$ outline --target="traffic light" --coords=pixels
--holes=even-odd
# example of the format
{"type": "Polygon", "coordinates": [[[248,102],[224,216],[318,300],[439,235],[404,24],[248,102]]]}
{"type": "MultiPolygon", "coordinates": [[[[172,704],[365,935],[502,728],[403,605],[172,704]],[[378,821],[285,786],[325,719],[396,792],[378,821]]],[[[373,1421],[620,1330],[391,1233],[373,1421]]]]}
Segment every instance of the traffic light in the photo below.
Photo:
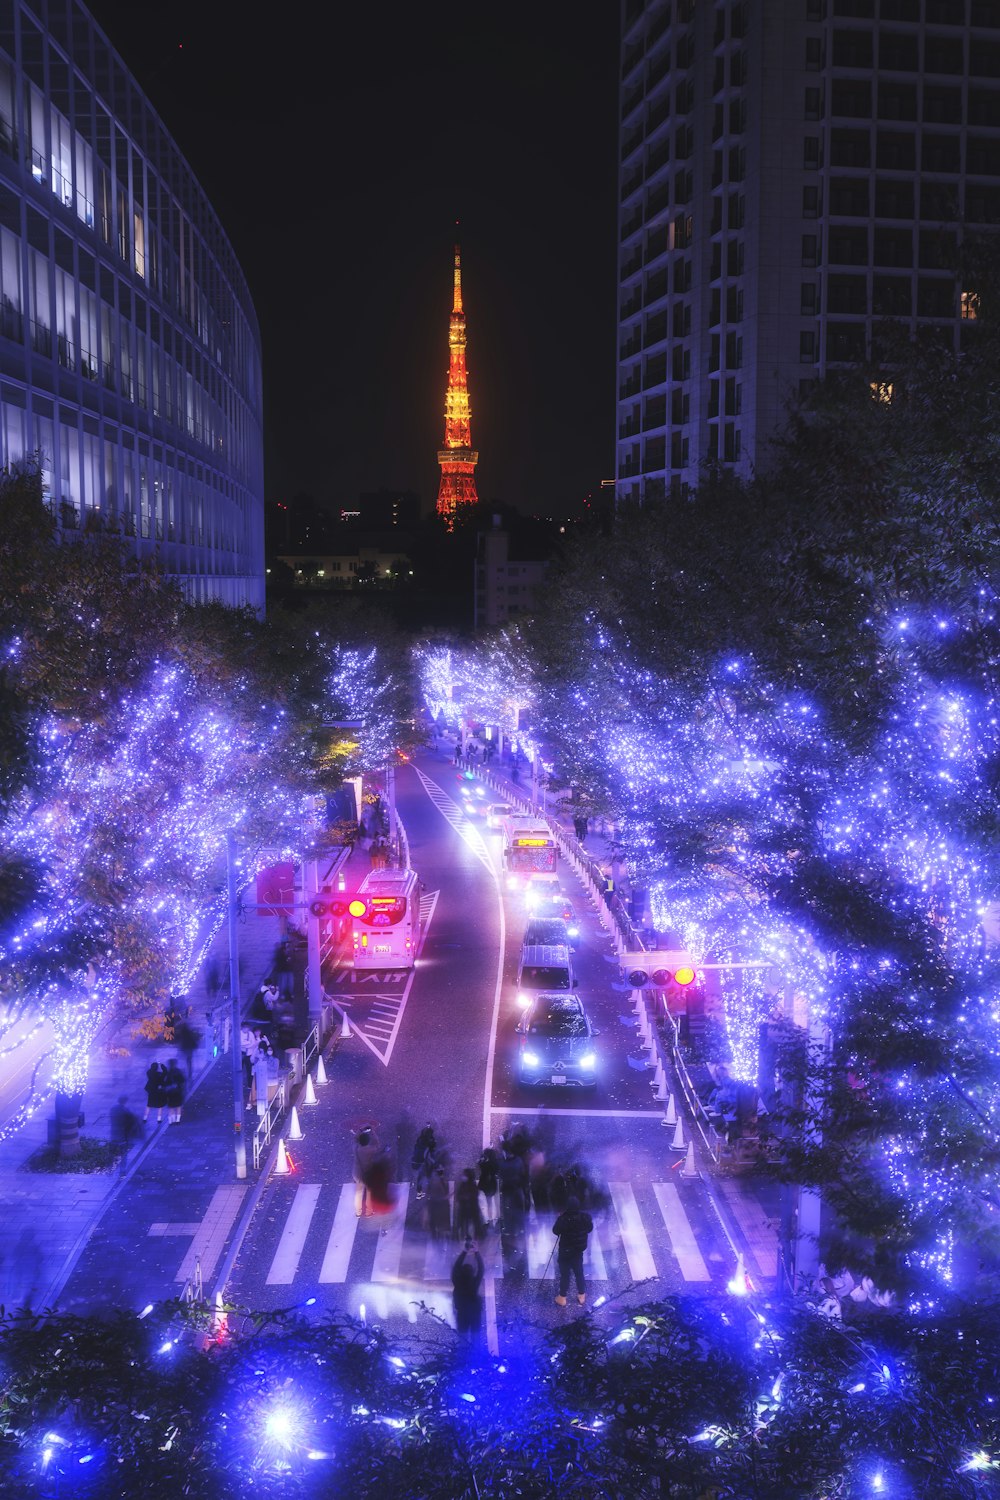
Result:
{"type": "Polygon", "coordinates": [[[329,918],[341,919],[347,916],[360,917],[364,916],[367,910],[367,902],[355,893],[344,892],[324,893],[310,902],[309,912],[318,919],[329,918]]]}
{"type": "Polygon", "coordinates": [[[622,954],[621,962],[628,984],[635,989],[651,987],[664,990],[683,990],[695,983],[697,976],[695,964],[690,954],[682,951],[669,951],[663,950],[647,952],[640,951],[622,954]]]}

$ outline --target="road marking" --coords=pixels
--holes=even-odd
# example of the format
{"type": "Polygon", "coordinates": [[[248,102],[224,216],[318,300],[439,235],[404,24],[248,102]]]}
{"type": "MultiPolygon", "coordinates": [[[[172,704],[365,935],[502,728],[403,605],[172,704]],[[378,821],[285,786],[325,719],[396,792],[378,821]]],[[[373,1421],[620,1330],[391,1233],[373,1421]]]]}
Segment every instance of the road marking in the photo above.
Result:
{"type": "Polygon", "coordinates": [[[658,1273],[642,1222],[632,1186],[629,1182],[608,1183],[618,1220],[624,1248],[632,1279],[637,1282],[656,1277],[658,1273]]]}
{"type": "Polygon", "coordinates": [[[203,1283],[210,1282],[220,1259],[228,1236],[238,1216],[246,1186],[228,1185],[216,1189],[208,1209],[197,1228],[188,1251],[174,1279],[178,1282],[185,1282],[196,1275],[197,1263],[200,1258],[203,1283]]]}
{"type": "Polygon", "coordinates": [[[426,793],[434,805],[454,830],[470,848],[479,860],[491,873],[495,874],[491,856],[478,828],[471,823],[459,805],[435,782],[428,777],[418,768],[413,766],[426,793]]]}
{"type": "Polygon", "coordinates": [[[346,1182],[341,1189],[340,1196],[319,1276],[319,1283],[342,1283],[346,1281],[358,1222],[354,1212],[355,1184],[346,1182]]]}
{"type": "Polygon", "coordinates": [[[200,1226],[200,1221],[190,1222],[157,1222],[149,1226],[148,1235],[156,1237],[179,1236],[193,1236],[197,1233],[200,1226]]]}
{"type": "Polygon", "coordinates": [[[295,1196],[266,1280],[266,1285],[288,1285],[294,1280],[310,1225],[316,1208],[320,1192],[320,1184],[299,1184],[296,1189],[295,1196]]]}
{"type": "Polygon", "coordinates": [[[410,1184],[404,1183],[393,1186],[398,1195],[396,1209],[381,1229],[376,1247],[371,1278],[373,1282],[395,1282],[399,1280],[400,1262],[404,1239],[407,1206],[410,1184]]]}
{"type": "Polygon", "coordinates": [[[654,1191],[668,1234],[673,1252],[685,1281],[711,1282],[711,1275],[698,1248],[693,1230],[682,1205],[678,1189],[674,1183],[653,1183],[654,1191]]]}
{"type": "Polygon", "coordinates": [[[543,1106],[532,1107],[508,1105],[509,1106],[493,1106],[490,1110],[490,1115],[507,1115],[519,1118],[525,1115],[543,1115],[585,1118],[642,1118],[659,1120],[663,1118],[663,1111],[631,1110],[599,1110],[567,1109],[543,1106]]]}

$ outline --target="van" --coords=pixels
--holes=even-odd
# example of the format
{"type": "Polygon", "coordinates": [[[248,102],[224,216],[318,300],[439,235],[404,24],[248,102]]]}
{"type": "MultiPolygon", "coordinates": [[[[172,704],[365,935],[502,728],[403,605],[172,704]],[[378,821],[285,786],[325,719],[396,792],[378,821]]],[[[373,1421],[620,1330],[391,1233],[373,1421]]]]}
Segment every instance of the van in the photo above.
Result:
{"type": "Polygon", "coordinates": [[[571,991],[577,983],[569,947],[548,944],[544,945],[527,945],[522,948],[517,977],[517,997],[520,1007],[529,1004],[537,992],[571,991]]]}

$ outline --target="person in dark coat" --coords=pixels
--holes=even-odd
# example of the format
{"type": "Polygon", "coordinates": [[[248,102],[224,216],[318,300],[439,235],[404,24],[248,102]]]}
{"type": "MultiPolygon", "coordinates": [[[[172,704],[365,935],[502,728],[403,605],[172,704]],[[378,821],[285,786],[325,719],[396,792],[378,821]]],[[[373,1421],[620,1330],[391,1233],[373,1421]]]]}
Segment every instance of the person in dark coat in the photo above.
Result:
{"type": "Polygon", "coordinates": [[[144,1118],[148,1121],[151,1109],[157,1109],[157,1122],[161,1122],[165,1103],[165,1090],[166,1068],[158,1062],[154,1061],[148,1066],[144,1088],[147,1100],[144,1118]]]}
{"type": "Polygon", "coordinates": [[[553,1232],[558,1238],[557,1262],[559,1273],[559,1291],[555,1299],[558,1305],[565,1307],[571,1274],[575,1278],[578,1304],[583,1305],[586,1299],[586,1291],[583,1268],[583,1259],[590,1235],[594,1227],[590,1214],[583,1210],[575,1197],[570,1197],[565,1210],[558,1216],[553,1225],[553,1232]]]}
{"type": "Polygon", "coordinates": [[[135,1113],[127,1107],[127,1095],[119,1095],[117,1102],[109,1111],[109,1121],[112,1141],[121,1147],[120,1163],[122,1174],[126,1171],[127,1158],[132,1145],[139,1141],[143,1133],[142,1125],[135,1113]]]}
{"type": "Polygon", "coordinates": [[[484,1274],[484,1263],[473,1241],[467,1238],[464,1249],[453,1264],[451,1273],[456,1329],[459,1335],[471,1343],[478,1342],[481,1337],[483,1305],[481,1290],[484,1274]]]}
{"type": "Polygon", "coordinates": [[[486,1208],[486,1225],[496,1225],[499,1214],[498,1196],[499,1190],[499,1159],[494,1147],[485,1147],[479,1160],[478,1188],[484,1199],[486,1208]]]}
{"type": "Polygon", "coordinates": [[[443,1168],[438,1165],[432,1173],[428,1186],[428,1223],[431,1234],[435,1239],[445,1237],[450,1233],[451,1221],[449,1183],[443,1168]]]}
{"type": "Polygon", "coordinates": [[[356,1185],[355,1200],[356,1217],[369,1216],[375,1211],[369,1193],[369,1180],[372,1169],[382,1149],[373,1129],[365,1126],[357,1134],[355,1140],[354,1180],[356,1185]]]}
{"type": "Polygon", "coordinates": [[[167,1065],[164,1082],[165,1103],[168,1109],[168,1123],[180,1123],[185,1091],[185,1080],[176,1059],[172,1058],[167,1065]]]}
{"type": "Polygon", "coordinates": [[[193,1059],[201,1039],[200,1034],[190,1020],[190,1010],[187,1015],[179,1021],[175,1028],[175,1044],[183,1055],[185,1062],[188,1083],[193,1082],[193,1059]]]}
{"type": "Polygon", "coordinates": [[[502,1225],[506,1233],[515,1233],[522,1227],[527,1206],[528,1175],[523,1159],[505,1150],[499,1166],[499,1175],[502,1225]]]}
{"type": "Polygon", "coordinates": [[[428,1182],[434,1167],[437,1151],[436,1135],[433,1127],[429,1122],[419,1133],[415,1141],[410,1165],[415,1175],[416,1196],[418,1200],[423,1199],[426,1193],[428,1182]]]}
{"type": "Polygon", "coordinates": [[[455,1195],[455,1238],[479,1240],[482,1236],[484,1228],[479,1206],[479,1192],[475,1169],[465,1168],[456,1186],[455,1195]]]}

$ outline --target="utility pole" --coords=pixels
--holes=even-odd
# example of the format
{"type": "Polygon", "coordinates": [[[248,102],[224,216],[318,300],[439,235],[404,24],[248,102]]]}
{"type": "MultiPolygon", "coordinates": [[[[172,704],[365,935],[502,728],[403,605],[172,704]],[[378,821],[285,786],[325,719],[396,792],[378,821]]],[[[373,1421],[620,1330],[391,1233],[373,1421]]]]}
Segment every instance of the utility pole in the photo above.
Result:
{"type": "Polygon", "coordinates": [[[241,1039],[241,1008],[237,920],[238,891],[236,869],[235,837],[231,830],[226,837],[229,958],[230,965],[231,1037],[236,1175],[238,1179],[245,1179],[247,1174],[246,1144],[244,1134],[244,1082],[241,1039]]]}
{"type": "Polygon", "coordinates": [[[398,863],[400,852],[398,846],[398,827],[396,807],[395,761],[391,757],[386,765],[385,777],[389,820],[389,836],[394,862],[398,863]]]}

